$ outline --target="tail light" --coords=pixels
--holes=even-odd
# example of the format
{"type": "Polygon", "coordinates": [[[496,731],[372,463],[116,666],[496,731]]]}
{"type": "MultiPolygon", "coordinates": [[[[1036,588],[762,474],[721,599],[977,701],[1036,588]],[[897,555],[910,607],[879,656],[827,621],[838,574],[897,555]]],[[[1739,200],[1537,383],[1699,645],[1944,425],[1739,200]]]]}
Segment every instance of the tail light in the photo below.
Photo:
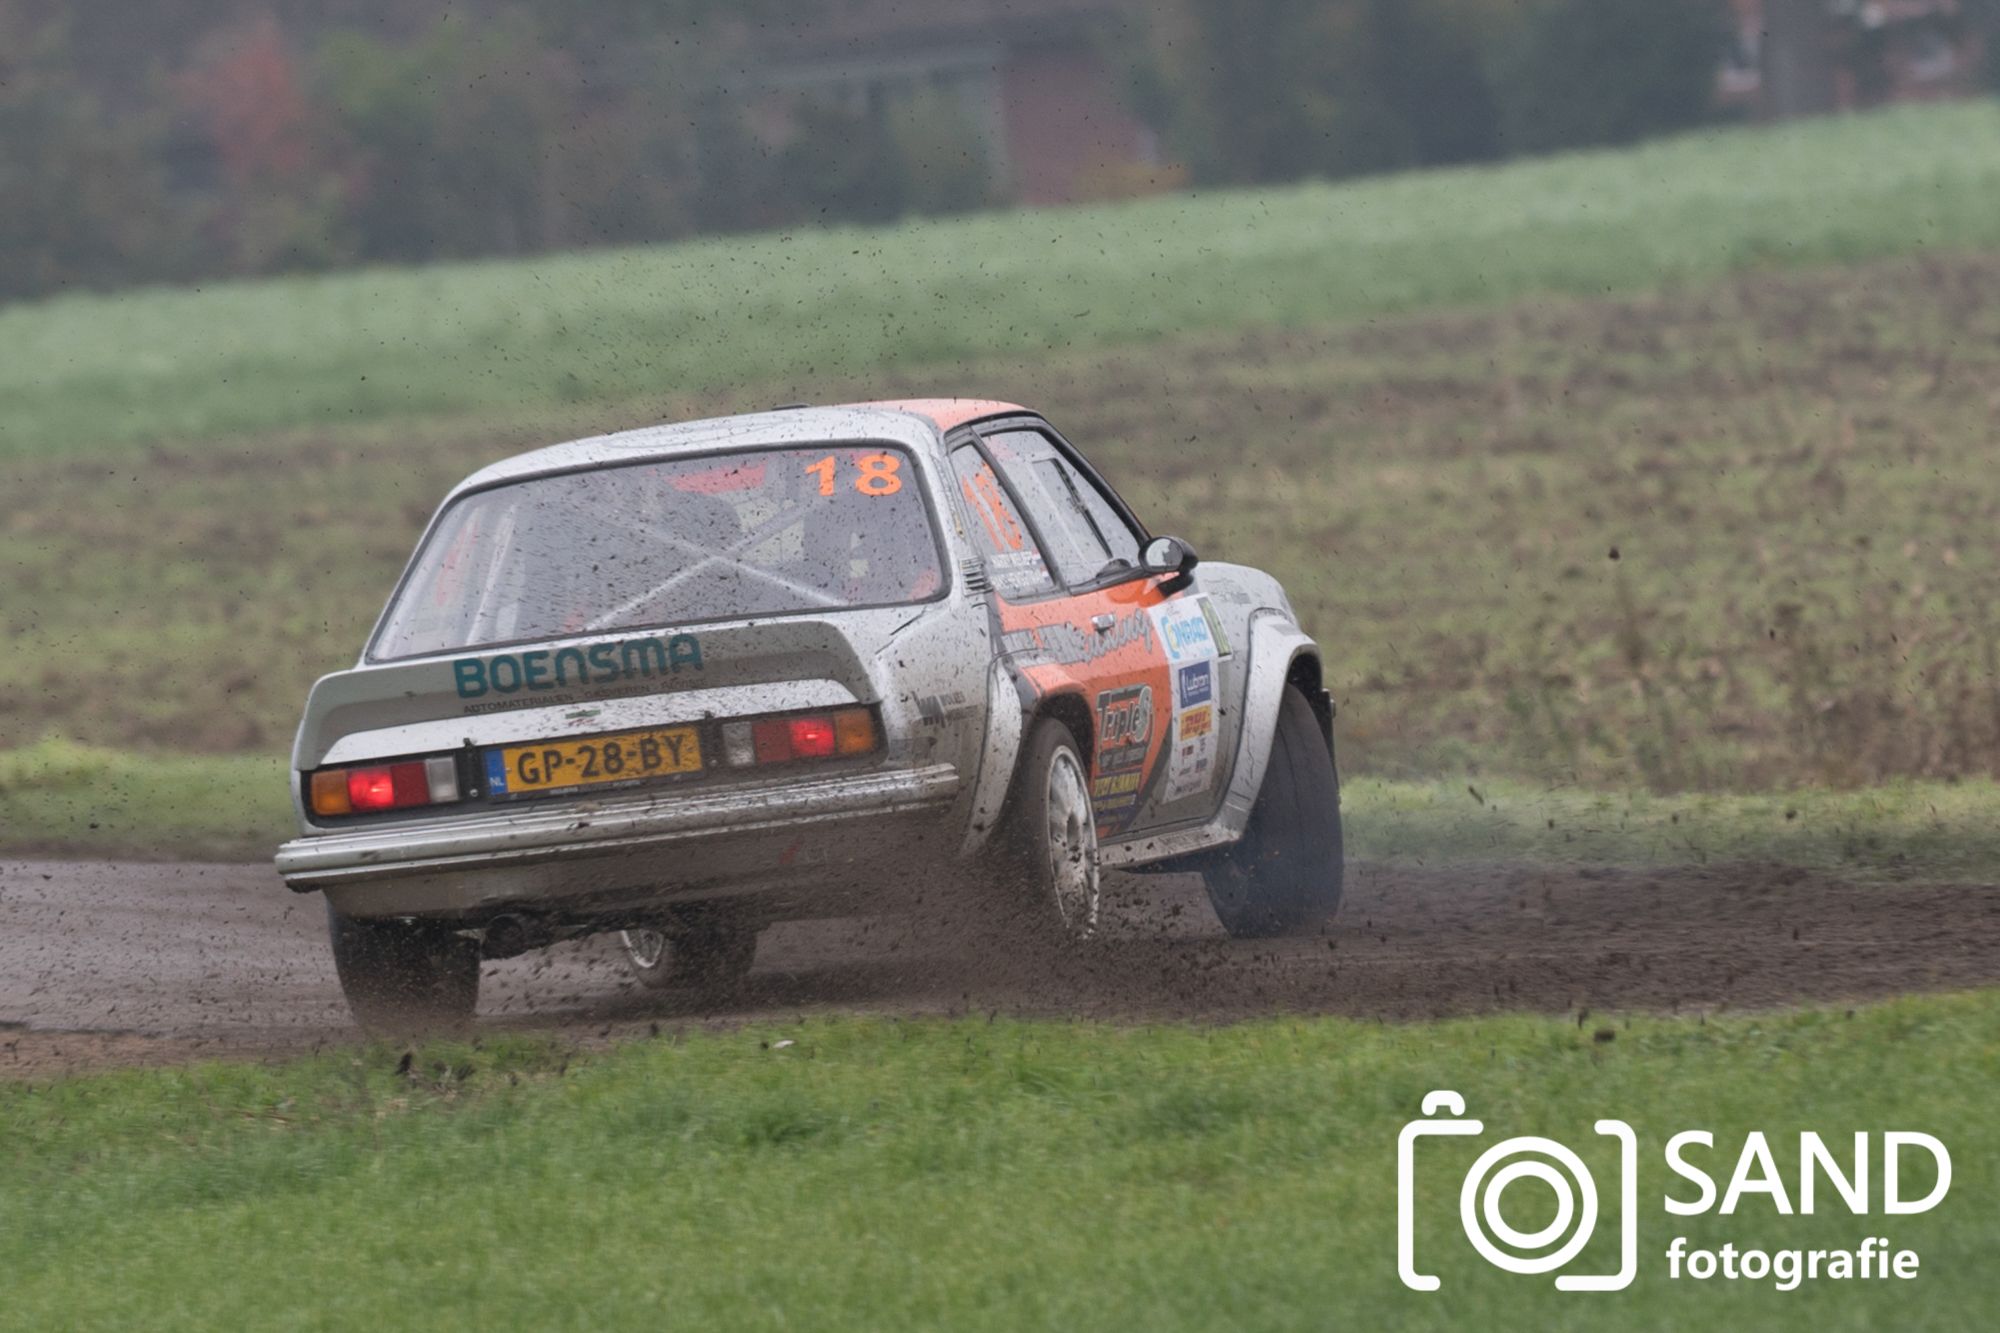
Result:
{"type": "Polygon", "coordinates": [[[744,767],[825,758],[850,757],[871,752],[880,747],[879,731],[872,711],[866,708],[850,708],[822,714],[794,715],[726,722],[722,729],[724,760],[729,767],[744,767]]]}
{"type": "Polygon", "coordinates": [[[335,816],[386,811],[455,802],[461,797],[455,761],[450,755],[431,758],[349,768],[331,768],[314,771],[309,780],[309,804],[315,815],[335,816]]]}

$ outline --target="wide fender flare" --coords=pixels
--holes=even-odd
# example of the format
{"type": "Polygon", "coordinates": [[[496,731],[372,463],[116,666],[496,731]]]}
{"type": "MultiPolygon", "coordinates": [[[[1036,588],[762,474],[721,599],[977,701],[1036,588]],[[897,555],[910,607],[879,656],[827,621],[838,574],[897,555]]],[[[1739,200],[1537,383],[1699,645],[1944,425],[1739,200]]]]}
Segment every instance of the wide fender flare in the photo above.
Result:
{"type": "Polygon", "coordinates": [[[1027,711],[1018,680],[1004,660],[995,660],[988,671],[985,732],[979,756],[962,855],[970,856],[985,846],[1000,821],[1011,789],[1027,711]]]}
{"type": "Polygon", "coordinates": [[[1248,636],[1248,667],[1237,752],[1219,818],[1231,833],[1240,834],[1247,826],[1268,766],[1284,692],[1295,663],[1302,657],[1319,655],[1316,643],[1284,612],[1266,608],[1252,614],[1248,636]]]}

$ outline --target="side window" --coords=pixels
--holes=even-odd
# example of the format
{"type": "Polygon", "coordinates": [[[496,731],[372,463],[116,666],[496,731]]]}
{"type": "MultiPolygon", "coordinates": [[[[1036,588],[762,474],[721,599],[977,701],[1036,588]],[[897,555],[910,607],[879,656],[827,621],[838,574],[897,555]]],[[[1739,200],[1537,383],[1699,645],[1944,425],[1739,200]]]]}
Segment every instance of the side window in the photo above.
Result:
{"type": "Polygon", "coordinates": [[[1140,551],[1138,537],[1096,487],[1065,458],[1047,437],[1036,431],[1010,431],[987,437],[997,463],[1022,499],[1042,532],[1058,577],[1068,585],[1086,584],[1117,570],[1137,567],[1140,551]]]}
{"type": "Polygon", "coordinates": [[[974,541],[985,558],[988,573],[998,593],[1009,598],[1029,598],[1052,592],[1054,587],[1041,551],[988,463],[975,447],[965,446],[953,451],[952,462],[962,498],[972,521],[974,541]]]}
{"type": "Polygon", "coordinates": [[[1143,547],[1139,535],[1091,480],[1080,472],[1067,460],[1059,456],[1057,462],[1092,528],[1112,560],[1122,561],[1129,567],[1137,568],[1143,547]]]}

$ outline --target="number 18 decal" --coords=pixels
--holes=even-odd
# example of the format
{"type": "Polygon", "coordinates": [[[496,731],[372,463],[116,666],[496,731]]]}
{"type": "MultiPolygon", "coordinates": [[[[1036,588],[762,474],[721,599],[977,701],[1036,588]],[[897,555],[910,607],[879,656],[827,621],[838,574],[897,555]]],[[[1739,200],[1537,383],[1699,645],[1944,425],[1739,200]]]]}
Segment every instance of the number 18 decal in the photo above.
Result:
{"type": "MultiPolygon", "coordinates": [[[[878,497],[896,494],[901,490],[900,460],[895,454],[877,453],[855,457],[852,462],[856,472],[852,484],[854,489],[865,496],[878,497]]],[[[818,495],[831,497],[834,493],[838,462],[835,456],[829,455],[806,466],[804,470],[818,477],[818,495]]]]}

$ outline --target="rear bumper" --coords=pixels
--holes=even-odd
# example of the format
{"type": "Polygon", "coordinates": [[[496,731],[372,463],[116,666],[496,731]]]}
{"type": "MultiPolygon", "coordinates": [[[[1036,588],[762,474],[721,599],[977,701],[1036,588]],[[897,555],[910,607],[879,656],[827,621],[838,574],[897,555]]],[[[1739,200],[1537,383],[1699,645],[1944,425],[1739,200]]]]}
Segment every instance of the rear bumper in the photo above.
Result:
{"type": "Polygon", "coordinates": [[[838,862],[863,862],[901,854],[897,840],[925,830],[959,793],[956,768],[942,764],[681,795],[651,794],[303,837],[284,844],[275,856],[278,873],[295,892],[326,891],[340,911],[358,916],[460,914],[594,896],[659,899],[737,891],[838,862]]]}

